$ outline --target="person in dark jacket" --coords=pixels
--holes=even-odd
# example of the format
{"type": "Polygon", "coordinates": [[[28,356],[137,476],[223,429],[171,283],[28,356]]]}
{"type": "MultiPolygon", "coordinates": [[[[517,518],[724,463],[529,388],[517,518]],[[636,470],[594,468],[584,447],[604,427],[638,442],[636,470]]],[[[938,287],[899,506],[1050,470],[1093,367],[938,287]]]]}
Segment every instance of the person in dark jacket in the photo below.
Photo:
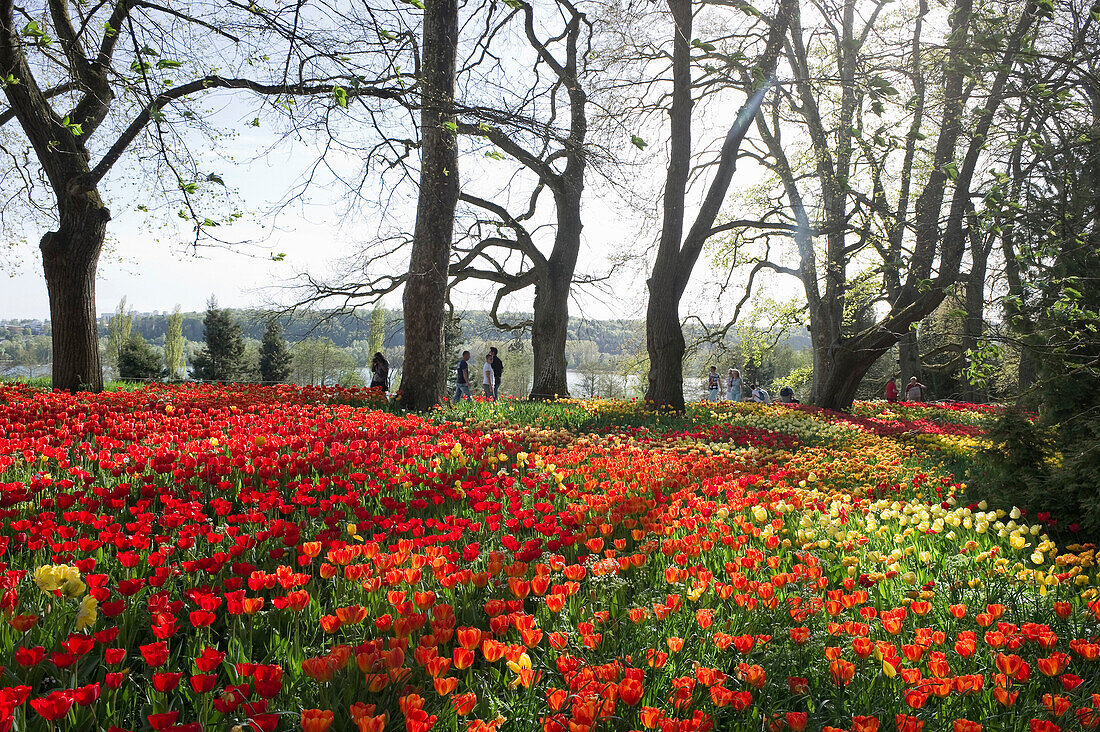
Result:
{"type": "Polygon", "coordinates": [[[494,400],[498,397],[501,378],[503,371],[503,364],[498,355],[498,351],[496,347],[490,347],[490,354],[492,357],[491,366],[494,376],[494,391],[493,396],[494,400]]]}
{"type": "Polygon", "coordinates": [[[370,387],[375,388],[380,387],[384,389],[388,389],[389,379],[389,365],[382,353],[375,352],[371,365],[371,380],[370,387]]]}

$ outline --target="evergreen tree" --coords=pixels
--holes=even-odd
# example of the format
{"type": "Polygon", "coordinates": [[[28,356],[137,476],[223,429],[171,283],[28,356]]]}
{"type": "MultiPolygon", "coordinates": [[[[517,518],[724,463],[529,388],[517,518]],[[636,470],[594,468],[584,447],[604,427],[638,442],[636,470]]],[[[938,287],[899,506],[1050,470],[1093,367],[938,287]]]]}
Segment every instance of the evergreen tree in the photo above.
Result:
{"type": "Polygon", "coordinates": [[[157,378],[161,373],[161,358],[159,353],[145,341],[139,333],[131,333],[121,348],[118,359],[118,369],[120,378],[127,380],[145,380],[157,378]]]}
{"type": "Polygon", "coordinates": [[[261,381],[265,383],[286,383],[291,374],[293,357],[285,339],[281,336],[281,328],[273,317],[268,322],[259,352],[259,368],[261,381]]]}
{"type": "Polygon", "coordinates": [[[164,359],[166,374],[170,380],[175,379],[183,375],[185,365],[183,355],[185,342],[182,332],[183,316],[179,306],[177,305],[167,321],[164,350],[164,359]]]}
{"type": "Polygon", "coordinates": [[[243,338],[241,325],[228,310],[218,309],[216,301],[213,296],[209,302],[204,322],[205,347],[196,353],[193,363],[193,378],[205,381],[232,382],[240,379],[246,368],[244,361],[245,344],[243,338]]]}

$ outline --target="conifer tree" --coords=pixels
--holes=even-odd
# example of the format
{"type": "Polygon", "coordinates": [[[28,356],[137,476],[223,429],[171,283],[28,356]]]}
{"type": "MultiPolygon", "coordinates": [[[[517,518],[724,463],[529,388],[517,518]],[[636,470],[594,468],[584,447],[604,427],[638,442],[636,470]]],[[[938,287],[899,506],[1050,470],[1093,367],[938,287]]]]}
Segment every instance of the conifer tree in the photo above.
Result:
{"type": "Polygon", "coordinates": [[[230,382],[240,380],[246,369],[244,358],[245,347],[241,325],[228,310],[218,309],[216,299],[212,297],[208,303],[208,307],[204,321],[205,346],[195,356],[193,364],[193,377],[205,381],[230,382]]]}
{"type": "Polygon", "coordinates": [[[293,357],[285,339],[281,336],[281,328],[273,317],[268,322],[259,352],[259,366],[261,381],[265,383],[286,383],[291,374],[293,357]]]}
{"type": "Polygon", "coordinates": [[[139,333],[132,332],[120,349],[118,360],[118,370],[120,378],[127,380],[147,380],[156,379],[161,373],[161,356],[153,347],[149,345],[139,333]]]}

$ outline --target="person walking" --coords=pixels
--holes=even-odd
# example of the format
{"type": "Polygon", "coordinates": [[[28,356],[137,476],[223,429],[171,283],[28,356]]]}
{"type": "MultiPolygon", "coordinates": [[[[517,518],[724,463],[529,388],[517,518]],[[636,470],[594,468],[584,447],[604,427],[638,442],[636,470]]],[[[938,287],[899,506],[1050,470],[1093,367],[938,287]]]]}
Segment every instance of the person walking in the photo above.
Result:
{"type": "Polygon", "coordinates": [[[899,394],[899,390],[896,377],[890,379],[885,388],[885,397],[888,403],[898,403],[899,394]]]}
{"type": "Polygon", "coordinates": [[[741,401],[743,382],[738,369],[730,368],[728,373],[727,384],[727,393],[726,395],[727,401],[736,402],[741,401]]]}
{"type": "Polygon", "coordinates": [[[376,352],[371,363],[371,380],[370,387],[375,388],[380,387],[384,389],[388,389],[388,384],[389,364],[381,352],[376,352]]]}
{"type": "Polygon", "coordinates": [[[718,402],[718,395],[721,384],[721,379],[714,365],[709,368],[708,379],[708,398],[710,402],[718,402]]]}
{"type": "Polygon", "coordinates": [[[493,396],[494,400],[498,398],[500,384],[503,371],[503,364],[498,355],[498,351],[496,347],[490,347],[490,354],[492,357],[492,368],[494,375],[494,391],[493,396]]]}
{"type": "Polygon", "coordinates": [[[495,376],[492,365],[493,355],[490,353],[485,356],[485,362],[483,366],[483,388],[485,399],[494,399],[495,376]]]}
{"type": "Polygon", "coordinates": [[[927,387],[919,382],[916,376],[912,376],[905,389],[906,401],[911,402],[922,402],[924,398],[923,392],[927,387]]]}
{"type": "Polygon", "coordinates": [[[471,355],[469,351],[463,351],[461,358],[457,366],[456,390],[453,401],[457,403],[463,399],[472,399],[471,384],[469,374],[469,362],[471,355]]]}

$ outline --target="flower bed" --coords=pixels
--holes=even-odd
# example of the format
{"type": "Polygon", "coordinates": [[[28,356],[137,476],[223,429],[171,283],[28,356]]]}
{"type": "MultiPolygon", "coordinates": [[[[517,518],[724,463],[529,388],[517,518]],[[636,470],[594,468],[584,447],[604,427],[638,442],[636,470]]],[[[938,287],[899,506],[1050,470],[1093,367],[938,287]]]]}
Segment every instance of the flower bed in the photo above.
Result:
{"type": "Polygon", "coordinates": [[[979,409],[915,407],[893,421],[860,404],[854,418],[807,409],[745,405],[694,406],[688,418],[643,424],[636,405],[564,403],[529,412],[534,424],[402,416],[368,409],[381,398],[362,389],[150,387],[130,393],[73,396],[0,386],[0,730],[95,729],[112,730],[526,730],[651,729],[1044,730],[1094,728],[1100,723],[1100,622],[1094,550],[1085,545],[1065,554],[1019,515],[967,505],[964,486],[940,466],[938,439],[962,456],[980,436],[979,409]],[[594,412],[633,419],[631,428],[573,431],[594,412]]]}

